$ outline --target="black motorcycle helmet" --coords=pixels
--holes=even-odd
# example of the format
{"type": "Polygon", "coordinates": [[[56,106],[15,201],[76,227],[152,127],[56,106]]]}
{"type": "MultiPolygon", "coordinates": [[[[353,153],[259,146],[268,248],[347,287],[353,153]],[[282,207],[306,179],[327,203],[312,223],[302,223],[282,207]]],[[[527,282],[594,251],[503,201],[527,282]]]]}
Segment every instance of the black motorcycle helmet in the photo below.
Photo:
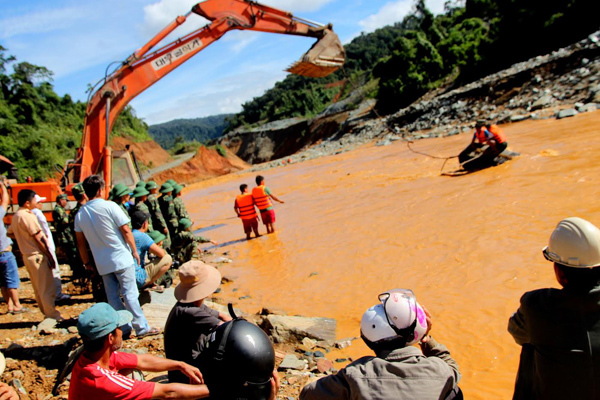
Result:
{"type": "Polygon", "coordinates": [[[222,400],[268,400],[271,389],[271,379],[275,364],[275,353],[272,345],[267,335],[257,326],[241,318],[236,318],[217,327],[209,337],[198,359],[198,363],[206,383],[210,391],[210,398],[222,400]]]}

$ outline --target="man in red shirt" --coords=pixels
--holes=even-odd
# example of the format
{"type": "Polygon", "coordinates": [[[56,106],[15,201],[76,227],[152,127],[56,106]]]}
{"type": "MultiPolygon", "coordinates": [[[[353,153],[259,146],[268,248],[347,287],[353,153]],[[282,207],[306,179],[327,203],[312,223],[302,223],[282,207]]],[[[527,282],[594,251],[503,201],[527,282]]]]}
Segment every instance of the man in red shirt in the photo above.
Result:
{"type": "Polygon", "coordinates": [[[77,327],[83,341],[84,351],[75,364],[73,369],[69,391],[69,400],[136,399],[193,399],[209,397],[209,390],[203,383],[202,375],[197,368],[183,362],[166,359],[146,354],[140,355],[118,352],[122,344],[122,332],[120,327],[132,321],[133,315],[125,310],[117,311],[106,303],[97,303],[79,316],[77,327]],[[164,384],[134,380],[120,374],[119,370],[136,369],[153,372],[179,370],[190,378],[191,385],[178,383],[164,384]]]}

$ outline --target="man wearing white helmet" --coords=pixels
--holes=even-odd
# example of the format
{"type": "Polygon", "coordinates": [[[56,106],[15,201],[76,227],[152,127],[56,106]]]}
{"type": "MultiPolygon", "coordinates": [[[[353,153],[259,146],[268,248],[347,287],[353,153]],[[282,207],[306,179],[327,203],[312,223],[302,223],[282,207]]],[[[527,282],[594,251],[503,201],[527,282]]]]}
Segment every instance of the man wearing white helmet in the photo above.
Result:
{"type": "Polygon", "coordinates": [[[600,230],[588,221],[572,216],[559,222],[543,252],[546,259],[554,263],[555,276],[562,289],[540,289],[525,293],[522,297],[519,309],[510,317],[508,330],[518,344],[523,346],[513,399],[600,399],[600,230]]]}
{"type": "Polygon", "coordinates": [[[460,378],[458,365],[445,346],[438,343],[428,334],[431,328],[431,318],[428,312],[417,303],[412,291],[405,289],[394,289],[379,295],[381,303],[369,308],[364,314],[361,321],[361,336],[367,345],[375,352],[376,356],[365,356],[350,364],[334,375],[327,376],[311,383],[304,387],[300,395],[300,400],[355,399],[418,399],[422,400],[435,399],[462,399],[462,393],[457,385],[460,378]],[[411,345],[419,343],[421,350],[411,345]]]}

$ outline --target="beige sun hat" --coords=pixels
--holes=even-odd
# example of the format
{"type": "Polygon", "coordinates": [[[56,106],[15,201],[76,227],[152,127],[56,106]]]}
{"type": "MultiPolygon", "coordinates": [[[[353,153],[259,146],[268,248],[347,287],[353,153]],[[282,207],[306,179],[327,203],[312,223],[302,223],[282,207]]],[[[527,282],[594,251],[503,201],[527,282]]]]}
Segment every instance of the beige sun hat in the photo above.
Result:
{"type": "Polygon", "coordinates": [[[198,260],[193,260],[183,264],[179,269],[180,284],[175,289],[174,295],[177,300],[183,303],[189,303],[203,299],[212,294],[218,287],[221,281],[221,273],[215,268],[198,260]]]}

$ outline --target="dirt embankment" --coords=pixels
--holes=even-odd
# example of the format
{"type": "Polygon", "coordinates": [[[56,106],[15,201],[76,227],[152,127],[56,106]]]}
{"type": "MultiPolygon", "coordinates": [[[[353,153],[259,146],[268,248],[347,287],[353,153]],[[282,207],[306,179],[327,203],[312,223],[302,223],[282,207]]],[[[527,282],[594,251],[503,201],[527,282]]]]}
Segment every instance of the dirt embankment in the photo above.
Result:
{"type": "Polygon", "coordinates": [[[156,167],[166,163],[172,160],[172,158],[168,152],[155,142],[151,140],[149,141],[135,143],[123,137],[111,137],[111,144],[114,150],[125,150],[128,144],[131,151],[133,151],[138,162],[149,168],[156,167]]]}
{"type": "Polygon", "coordinates": [[[173,179],[181,183],[191,183],[235,172],[249,168],[249,165],[227,149],[227,153],[225,157],[221,156],[215,149],[209,149],[203,146],[198,151],[194,157],[179,166],[157,174],[153,175],[152,179],[158,182],[163,182],[169,179],[173,179]]]}

